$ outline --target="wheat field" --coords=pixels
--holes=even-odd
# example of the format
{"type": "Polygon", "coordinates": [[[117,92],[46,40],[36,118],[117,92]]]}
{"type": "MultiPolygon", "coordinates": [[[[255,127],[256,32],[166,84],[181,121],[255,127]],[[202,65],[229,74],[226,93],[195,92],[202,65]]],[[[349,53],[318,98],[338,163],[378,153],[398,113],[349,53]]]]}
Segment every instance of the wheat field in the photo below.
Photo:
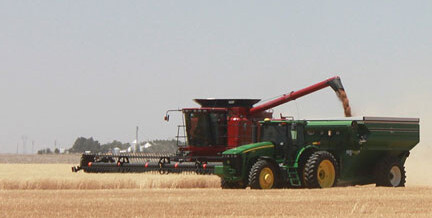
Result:
{"type": "Polygon", "coordinates": [[[160,175],[156,173],[143,173],[115,174],[93,173],[85,173],[81,171],[77,173],[71,173],[71,164],[0,164],[0,190],[30,190],[35,189],[48,190],[71,189],[149,189],[166,188],[170,189],[183,188],[218,188],[220,185],[220,179],[216,176],[189,174],[191,175],[179,174],[160,175]]]}
{"type": "Polygon", "coordinates": [[[0,217],[159,217],[293,217],[357,217],[361,216],[374,217],[432,217],[432,187],[419,184],[408,184],[407,188],[378,188],[373,185],[322,189],[238,190],[221,190],[218,176],[171,174],[167,175],[151,174],[88,174],[83,172],[71,173],[71,164],[9,164],[1,163],[0,168],[0,217]]]}
{"type": "Polygon", "coordinates": [[[361,216],[374,217],[430,217],[432,213],[432,188],[376,188],[372,186],[365,187],[356,187],[321,189],[311,190],[306,189],[258,190],[223,190],[214,188],[206,189],[114,189],[92,190],[0,190],[0,217],[139,217],[276,217],[286,217],[290,216],[301,217],[309,216],[318,217],[357,217],[361,216]]]}

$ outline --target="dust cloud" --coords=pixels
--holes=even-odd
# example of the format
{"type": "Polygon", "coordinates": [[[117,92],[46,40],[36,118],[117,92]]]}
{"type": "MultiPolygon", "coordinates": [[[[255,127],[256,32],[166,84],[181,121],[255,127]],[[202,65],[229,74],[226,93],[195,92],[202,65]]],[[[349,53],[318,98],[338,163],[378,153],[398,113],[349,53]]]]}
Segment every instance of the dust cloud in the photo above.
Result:
{"type": "Polygon", "coordinates": [[[430,141],[431,140],[426,140],[422,141],[422,136],[419,144],[411,150],[410,155],[407,159],[405,164],[406,174],[407,179],[406,180],[406,186],[432,186],[432,173],[431,169],[432,163],[432,148],[428,146],[430,141]]]}
{"type": "Polygon", "coordinates": [[[394,111],[400,111],[401,116],[407,116],[416,117],[420,118],[420,142],[410,151],[410,155],[407,159],[405,163],[406,175],[406,186],[410,187],[415,186],[425,186],[432,187],[432,172],[431,168],[432,164],[432,147],[430,146],[432,142],[432,135],[430,134],[432,130],[432,116],[430,112],[431,104],[427,102],[422,101],[422,99],[427,99],[427,96],[420,94],[418,98],[410,100],[411,99],[402,99],[403,106],[394,109],[394,111]]]}

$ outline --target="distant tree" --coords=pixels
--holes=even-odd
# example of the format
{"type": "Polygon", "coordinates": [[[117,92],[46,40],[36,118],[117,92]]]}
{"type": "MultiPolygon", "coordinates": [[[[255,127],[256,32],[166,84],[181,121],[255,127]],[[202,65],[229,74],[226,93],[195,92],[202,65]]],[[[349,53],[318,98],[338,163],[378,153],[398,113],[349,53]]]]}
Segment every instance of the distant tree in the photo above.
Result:
{"type": "MultiPolygon", "coordinates": [[[[71,153],[82,153],[86,151],[90,151],[94,153],[103,152],[111,152],[116,146],[122,150],[128,149],[131,145],[130,143],[123,143],[119,141],[115,140],[109,143],[106,143],[102,145],[96,140],[95,141],[92,137],[88,138],[82,137],[78,137],[75,141],[71,149],[67,150],[71,153]]],[[[174,153],[178,150],[177,146],[177,142],[174,138],[170,140],[155,140],[149,141],[152,145],[152,146],[144,149],[144,152],[157,153],[174,153]]],[[[141,146],[146,144],[146,142],[139,142],[141,146]]],[[[45,150],[40,152],[46,152],[45,150]]],[[[57,152],[56,150],[53,152],[57,152]]],[[[51,151],[48,152],[52,153],[51,151]]]]}
{"type": "Polygon", "coordinates": [[[94,153],[100,152],[101,148],[101,147],[100,143],[92,138],[93,137],[88,138],[82,137],[78,137],[80,138],[77,138],[74,144],[70,150],[68,150],[72,153],[81,153],[86,151],[90,151],[94,153]]]}
{"type": "Polygon", "coordinates": [[[60,152],[61,151],[57,148],[55,148],[54,152],[55,154],[59,154],[60,152]]]}
{"type": "Polygon", "coordinates": [[[52,152],[50,148],[46,148],[44,149],[39,150],[38,149],[37,154],[52,154],[52,152]]]}
{"type": "Polygon", "coordinates": [[[110,152],[114,149],[113,148],[117,147],[123,150],[124,149],[126,149],[131,146],[130,145],[129,143],[123,143],[119,141],[115,140],[113,141],[114,142],[108,143],[101,145],[101,147],[100,151],[103,152],[110,152]]]}

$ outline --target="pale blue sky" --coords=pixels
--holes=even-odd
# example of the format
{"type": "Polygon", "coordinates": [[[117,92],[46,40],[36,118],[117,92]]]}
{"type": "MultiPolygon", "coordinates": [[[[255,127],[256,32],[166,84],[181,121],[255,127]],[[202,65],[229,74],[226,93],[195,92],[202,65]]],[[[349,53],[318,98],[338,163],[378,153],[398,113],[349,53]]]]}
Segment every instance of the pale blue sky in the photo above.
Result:
{"type": "MultiPolygon", "coordinates": [[[[15,153],[17,143],[22,144],[21,136],[27,135],[27,153],[33,139],[37,145],[34,150],[53,145],[55,139],[61,147],[70,147],[78,136],[93,137],[103,143],[113,140],[133,141],[135,126],[139,126],[142,139],[174,138],[178,120],[174,119],[169,123],[162,121],[165,110],[196,106],[192,99],[212,97],[221,98],[259,98],[266,99],[301,88],[335,75],[341,76],[356,115],[421,117],[423,132],[432,121],[430,114],[432,54],[432,1],[108,1],[34,1],[0,0],[0,98],[2,102],[0,110],[0,152],[15,153]]],[[[299,118],[338,117],[343,115],[342,109],[332,90],[328,89],[276,108],[275,113],[290,113],[299,118]]]]}

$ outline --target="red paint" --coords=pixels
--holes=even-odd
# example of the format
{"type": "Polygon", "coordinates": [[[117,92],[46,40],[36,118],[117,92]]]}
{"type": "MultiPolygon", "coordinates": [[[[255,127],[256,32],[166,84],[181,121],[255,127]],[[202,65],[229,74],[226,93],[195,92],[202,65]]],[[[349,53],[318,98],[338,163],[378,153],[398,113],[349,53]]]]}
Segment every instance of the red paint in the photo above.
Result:
{"type": "Polygon", "coordinates": [[[92,166],[92,162],[88,162],[88,166],[91,167],[92,166]]]}
{"type": "Polygon", "coordinates": [[[330,85],[329,82],[336,79],[340,79],[338,78],[340,77],[336,76],[331,78],[315,84],[297,91],[294,91],[288,94],[283,95],[283,96],[268,102],[252,108],[250,110],[250,114],[253,114],[261,112],[280,105],[306,95],[327,87],[330,85]]]}
{"type": "MultiPolygon", "coordinates": [[[[189,156],[216,156],[225,150],[246,144],[252,143],[256,141],[258,133],[258,121],[262,121],[266,118],[272,118],[272,112],[268,111],[267,110],[309,94],[329,86],[332,81],[340,78],[336,76],[302,89],[283,95],[283,96],[259,105],[255,107],[251,106],[257,101],[254,101],[248,105],[246,104],[234,104],[230,105],[230,99],[213,99],[227,102],[224,104],[219,104],[215,103],[215,107],[210,107],[214,101],[208,99],[208,102],[200,108],[186,108],[182,109],[183,112],[204,113],[218,112],[226,114],[226,143],[222,144],[206,145],[198,145],[190,144],[186,147],[179,148],[180,150],[189,152],[189,156]]],[[[191,120],[191,123],[189,127],[189,132],[194,132],[198,128],[196,120],[191,120]]],[[[235,102],[240,99],[231,99],[231,101],[235,102]]],[[[243,99],[249,101],[253,99],[243,99]]]]}

